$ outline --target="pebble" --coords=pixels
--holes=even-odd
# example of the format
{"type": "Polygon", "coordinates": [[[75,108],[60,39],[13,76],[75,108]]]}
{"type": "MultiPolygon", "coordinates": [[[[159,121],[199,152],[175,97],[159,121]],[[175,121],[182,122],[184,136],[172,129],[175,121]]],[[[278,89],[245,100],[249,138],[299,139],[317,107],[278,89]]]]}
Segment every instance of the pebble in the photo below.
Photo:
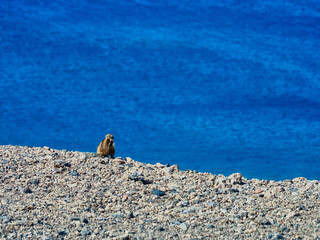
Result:
{"type": "Polygon", "coordinates": [[[65,167],[69,167],[72,165],[70,163],[65,161],[59,160],[55,160],[54,163],[54,167],[59,168],[65,167]]]}
{"type": "Polygon", "coordinates": [[[33,184],[38,185],[40,183],[39,179],[32,179],[30,182],[30,184],[33,184]]]}
{"type": "Polygon", "coordinates": [[[89,227],[84,227],[81,231],[81,236],[86,237],[90,235],[91,235],[91,231],[89,227]]]}
{"type": "Polygon", "coordinates": [[[83,223],[88,224],[90,222],[85,218],[83,218],[82,221],[83,223]]]}
{"type": "Polygon", "coordinates": [[[79,176],[80,174],[76,171],[74,170],[70,172],[70,175],[73,176],[79,176]]]}
{"type": "Polygon", "coordinates": [[[162,191],[157,189],[152,189],[152,194],[159,196],[164,196],[165,194],[166,193],[162,191]]]}
{"type": "Polygon", "coordinates": [[[187,170],[182,172],[177,165],[170,166],[166,164],[147,164],[136,161],[128,157],[115,160],[98,156],[96,154],[55,150],[48,147],[38,148],[0,145],[0,157],[1,184],[0,193],[0,234],[2,239],[37,239],[39,235],[44,239],[184,239],[223,239],[317,239],[319,233],[320,186],[319,181],[311,181],[304,178],[282,181],[271,181],[255,179],[247,179],[238,172],[227,177],[187,170]]]}
{"type": "Polygon", "coordinates": [[[183,230],[185,231],[188,230],[188,225],[185,223],[181,223],[178,227],[183,230]]]}
{"type": "Polygon", "coordinates": [[[24,188],[23,192],[29,194],[34,192],[28,187],[25,187],[27,188],[24,188]]]}

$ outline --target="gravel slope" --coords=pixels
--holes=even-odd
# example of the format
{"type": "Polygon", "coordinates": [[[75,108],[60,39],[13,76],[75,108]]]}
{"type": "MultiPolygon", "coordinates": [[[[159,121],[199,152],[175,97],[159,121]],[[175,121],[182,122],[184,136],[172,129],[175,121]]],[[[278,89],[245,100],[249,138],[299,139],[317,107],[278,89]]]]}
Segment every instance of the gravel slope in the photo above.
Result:
{"type": "Polygon", "coordinates": [[[113,159],[103,158],[91,153],[74,152],[54,150],[47,147],[26,147],[5,145],[0,147],[0,237],[7,239],[320,239],[320,181],[310,181],[304,178],[298,178],[278,182],[254,179],[246,179],[238,172],[227,177],[192,171],[179,171],[178,166],[154,165],[141,163],[128,158],[123,159],[119,158],[113,159]]]}

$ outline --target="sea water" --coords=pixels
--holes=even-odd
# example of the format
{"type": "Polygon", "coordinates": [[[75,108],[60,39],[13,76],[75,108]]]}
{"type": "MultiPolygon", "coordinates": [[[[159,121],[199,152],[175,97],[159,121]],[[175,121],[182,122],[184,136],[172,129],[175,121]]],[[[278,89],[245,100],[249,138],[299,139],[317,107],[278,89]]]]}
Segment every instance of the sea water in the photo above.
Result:
{"type": "Polygon", "coordinates": [[[77,151],[95,152],[99,143],[107,133],[115,134],[116,156],[127,157],[148,163],[178,164],[180,168],[227,175],[238,171],[248,178],[282,180],[301,176],[311,179],[320,179],[320,15],[319,1],[277,0],[246,1],[138,0],[134,1],[122,0],[58,0],[52,1],[0,0],[0,144],[40,146],[77,151]]]}

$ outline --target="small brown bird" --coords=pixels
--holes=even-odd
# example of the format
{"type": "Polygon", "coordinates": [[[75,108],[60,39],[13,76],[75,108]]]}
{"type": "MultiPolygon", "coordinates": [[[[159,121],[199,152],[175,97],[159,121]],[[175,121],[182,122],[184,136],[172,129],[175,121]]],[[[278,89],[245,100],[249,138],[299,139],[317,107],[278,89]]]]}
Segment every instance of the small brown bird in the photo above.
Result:
{"type": "Polygon", "coordinates": [[[98,154],[105,157],[107,156],[111,156],[109,157],[114,158],[115,151],[114,138],[112,134],[107,134],[104,140],[102,140],[97,149],[97,154],[98,154]]]}

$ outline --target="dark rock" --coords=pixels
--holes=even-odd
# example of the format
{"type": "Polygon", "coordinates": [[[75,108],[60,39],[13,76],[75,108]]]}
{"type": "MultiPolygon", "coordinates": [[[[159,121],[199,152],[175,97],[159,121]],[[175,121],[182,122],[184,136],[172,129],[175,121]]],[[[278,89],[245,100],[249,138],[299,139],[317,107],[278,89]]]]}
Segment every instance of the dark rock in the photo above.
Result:
{"type": "Polygon", "coordinates": [[[144,180],[144,177],[142,173],[140,172],[135,172],[133,173],[128,175],[129,180],[138,181],[144,180]]]}
{"type": "Polygon", "coordinates": [[[297,207],[297,211],[298,209],[299,211],[302,210],[306,210],[306,207],[304,205],[300,205],[297,207]]]}
{"type": "Polygon", "coordinates": [[[152,189],[152,194],[155,195],[160,196],[164,196],[165,194],[166,193],[162,191],[157,189],[152,189]]]}
{"type": "Polygon", "coordinates": [[[28,182],[31,184],[33,184],[37,185],[41,182],[37,179],[34,179],[28,182]]]}
{"type": "Polygon", "coordinates": [[[152,184],[154,182],[152,180],[142,179],[141,181],[144,185],[148,184],[152,184]]]}
{"type": "Polygon", "coordinates": [[[82,221],[83,223],[88,224],[90,222],[85,218],[83,218],[82,221]]]}
{"type": "Polygon", "coordinates": [[[160,231],[164,231],[166,230],[162,227],[158,227],[158,230],[160,231]]]}
{"type": "Polygon", "coordinates": [[[67,233],[64,231],[58,231],[58,235],[63,236],[65,236],[67,233]]]}
{"type": "Polygon", "coordinates": [[[183,201],[181,205],[181,207],[185,207],[190,205],[189,201],[183,201]]]}
{"type": "Polygon", "coordinates": [[[215,227],[214,226],[213,224],[209,224],[208,223],[207,228],[211,229],[215,227]]]}
{"type": "Polygon", "coordinates": [[[271,225],[271,223],[268,219],[264,217],[258,216],[255,220],[255,222],[261,225],[271,225]]]}
{"type": "Polygon", "coordinates": [[[231,188],[229,191],[232,193],[238,193],[239,191],[239,190],[235,188],[231,188]]]}
{"type": "Polygon", "coordinates": [[[33,191],[28,187],[27,187],[22,191],[27,194],[33,193],[33,191]]]}
{"type": "Polygon", "coordinates": [[[287,233],[291,230],[289,228],[285,227],[284,226],[281,230],[282,233],[287,233]]]}
{"type": "Polygon", "coordinates": [[[135,172],[133,173],[129,175],[128,174],[128,179],[130,180],[137,181],[141,181],[144,185],[149,184],[153,183],[151,182],[153,181],[145,179],[142,173],[140,172],[135,172]]]}
{"type": "Polygon", "coordinates": [[[279,239],[283,239],[283,236],[279,234],[274,233],[270,233],[268,236],[269,239],[274,239],[275,240],[279,239]]]}
{"type": "Polygon", "coordinates": [[[54,167],[59,168],[66,167],[70,167],[71,165],[71,164],[65,161],[59,160],[55,160],[54,163],[54,167]]]}
{"type": "Polygon", "coordinates": [[[132,212],[130,212],[127,217],[127,219],[131,219],[135,217],[134,216],[132,212]]]}

